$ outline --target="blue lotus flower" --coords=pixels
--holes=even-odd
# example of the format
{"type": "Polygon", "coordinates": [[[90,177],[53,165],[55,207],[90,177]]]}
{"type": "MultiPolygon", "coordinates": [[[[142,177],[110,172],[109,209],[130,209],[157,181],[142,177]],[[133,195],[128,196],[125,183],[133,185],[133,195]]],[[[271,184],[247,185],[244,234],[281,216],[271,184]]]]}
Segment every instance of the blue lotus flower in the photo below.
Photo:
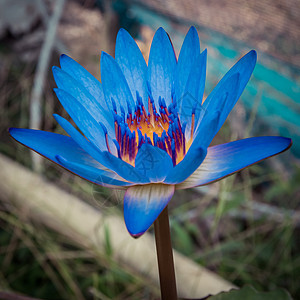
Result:
{"type": "Polygon", "coordinates": [[[81,131],[81,133],[65,119],[58,115],[54,115],[56,120],[69,136],[36,130],[11,128],[10,133],[16,140],[70,171],[94,183],[113,188],[126,190],[124,200],[124,218],[129,233],[135,237],[142,235],[151,225],[166,206],[174,194],[175,189],[182,189],[209,184],[255,163],[286,150],[291,146],[291,139],[282,137],[255,137],[209,147],[212,140],[221,127],[243,91],[253,71],[256,61],[256,51],[251,51],[239,60],[222,79],[203,102],[203,95],[205,83],[207,53],[205,49],[201,54],[198,35],[195,28],[191,27],[185,38],[177,61],[170,38],[162,28],[158,29],[154,36],[147,65],[134,39],[123,28],[119,31],[116,42],[115,59],[102,51],[101,62],[101,83],[70,57],[62,55],[60,61],[61,68],[53,67],[53,72],[57,87],[55,93],[63,106],[81,131]]]}

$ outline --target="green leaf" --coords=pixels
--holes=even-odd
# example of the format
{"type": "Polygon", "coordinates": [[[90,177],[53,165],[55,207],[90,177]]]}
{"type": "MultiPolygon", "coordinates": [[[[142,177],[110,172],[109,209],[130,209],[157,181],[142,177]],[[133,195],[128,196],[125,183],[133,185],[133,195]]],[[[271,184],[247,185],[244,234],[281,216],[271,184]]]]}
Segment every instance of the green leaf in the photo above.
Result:
{"type": "Polygon", "coordinates": [[[171,226],[174,233],[172,236],[174,243],[180,251],[181,252],[186,255],[188,255],[193,252],[193,242],[189,233],[188,230],[185,225],[179,224],[179,223],[175,221],[174,223],[173,221],[171,226]]]}
{"type": "Polygon", "coordinates": [[[288,292],[283,289],[277,289],[270,292],[261,292],[257,291],[251,286],[244,286],[244,287],[238,290],[231,290],[228,292],[223,292],[217,295],[211,296],[206,299],[209,300],[238,300],[242,299],[245,300],[254,300],[252,299],[259,300],[292,300],[291,296],[288,293],[288,292]]]}
{"type": "Polygon", "coordinates": [[[104,226],[105,242],[104,246],[105,248],[105,254],[109,257],[111,257],[113,253],[113,249],[111,243],[109,228],[108,226],[104,226]]]}

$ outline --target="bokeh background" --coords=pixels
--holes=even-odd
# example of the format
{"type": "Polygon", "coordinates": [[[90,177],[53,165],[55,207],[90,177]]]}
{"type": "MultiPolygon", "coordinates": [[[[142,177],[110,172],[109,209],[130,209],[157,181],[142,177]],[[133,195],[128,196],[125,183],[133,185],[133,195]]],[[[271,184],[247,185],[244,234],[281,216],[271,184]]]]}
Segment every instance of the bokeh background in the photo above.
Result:
{"type": "MultiPolygon", "coordinates": [[[[122,218],[122,196],[104,188],[94,186],[43,159],[32,157],[29,150],[13,141],[6,130],[10,127],[37,128],[63,134],[51,114],[56,113],[68,118],[52,91],[55,86],[50,66],[59,65],[59,55],[66,52],[100,80],[100,54],[102,50],[114,55],[114,43],[119,28],[126,28],[136,40],[146,59],[155,30],[161,26],[169,33],[178,55],[184,36],[192,24],[198,29],[202,50],[208,48],[208,64],[205,94],[209,93],[234,62],[251,49],[258,50],[258,62],[252,77],[239,101],[213,142],[215,144],[252,136],[269,135],[281,135],[291,137],[294,143],[289,151],[211,185],[186,191],[178,191],[169,205],[174,248],[190,259],[225,278],[237,286],[249,284],[262,291],[271,291],[278,287],[286,288],[295,299],[300,299],[300,204],[300,16],[299,0],[229,0],[164,0],[109,1],[105,0],[0,0],[0,158],[26,166],[57,186],[75,195],[104,214],[115,214],[122,218]]],[[[151,284],[146,274],[140,275],[138,270],[116,262],[111,253],[109,232],[107,230],[105,251],[96,255],[76,241],[48,227],[40,220],[30,217],[0,187],[0,290],[12,291],[44,299],[157,299],[159,294],[155,285],[151,284]]],[[[2,178],[11,176],[8,171],[2,178]]],[[[38,185],[28,189],[39,189],[38,185]]]]}

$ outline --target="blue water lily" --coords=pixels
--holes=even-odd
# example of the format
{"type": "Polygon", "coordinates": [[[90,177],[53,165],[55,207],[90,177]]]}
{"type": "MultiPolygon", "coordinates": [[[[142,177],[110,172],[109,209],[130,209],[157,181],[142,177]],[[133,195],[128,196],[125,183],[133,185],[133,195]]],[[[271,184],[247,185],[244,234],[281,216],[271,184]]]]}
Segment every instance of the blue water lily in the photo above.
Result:
{"type": "Polygon", "coordinates": [[[170,201],[176,189],[182,189],[209,184],[255,163],[288,149],[292,143],[291,139],[282,137],[255,137],[209,147],[212,140],[221,127],[243,91],[253,71],[257,57],[256,52],[252,50],[240,59],[221,80],[205,100],[203,100],[206,72],[207,51],[200,52],[199,38],[195,28],[191,27],[184,40],[178,61],[168,34],[160,27],[154,35],[147,65],[140,50],[132,37],[123,28],[119,31],[116,42],[115,59],[102,51],[101,60],[101,83],[80,65],[68,56],[62,55],[60,61],[61,68],[53,67],[53,72],[57,87],[54,91],[61,103],[77,126],[81,133],[67,120],[58,115],[54,115],[56,120],[69,136],[36,130],[11,128],[10,133],[16,140],[70,171],[96,184],[125,190],[124,203],[124,216],[127,229],[131,235],[137,237],[143,234],[151,225],[170,201]]]}

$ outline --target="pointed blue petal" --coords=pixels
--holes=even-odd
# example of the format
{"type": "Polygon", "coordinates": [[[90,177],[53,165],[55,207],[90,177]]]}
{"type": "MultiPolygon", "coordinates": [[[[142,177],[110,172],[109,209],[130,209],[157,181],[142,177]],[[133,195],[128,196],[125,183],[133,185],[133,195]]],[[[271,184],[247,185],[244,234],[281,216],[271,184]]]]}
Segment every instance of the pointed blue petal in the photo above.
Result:
{"type": "Polygon", "coordinates": [[[149,180],[142,174],[132,166],[118,158],[106,151],[101,152],[91,143],[74,128],[68,121],[61,117],[55,114],[55,118],[58,122],[69,135],[88,153],[100,163],[107,168],[115,172],[120,176],[126,180],[135,183],[149,183],[149,180]]]}
{"type": "MultiPolygon", "coordinates": [[[[92,143],[99,149],[103,151],[107,150],[105,139],[105,135],[103,130],[101,126],[88,112],[81,103],[80,103],[68,93],[60,89],[54,89],[57,96],[61,103],[64,107],[70,116],[79,128],[83,133],[90,141],[92,143]]],[[[113,148],[114,153],[117,153],[115,148],[113,148]]]]}
{"type": "Polygon", "coordinates": [[[61,166],[85,179],[98,185],[113,188],[121,188],[134,185],[133,183],[127,182],[123,180],[118,180],[119,176],[117,174],[103,170],[97,169],[91,166],[85,164],[81,164],[76,161],[72,161],[67,159],[61,155],[56,155],[56,159],[61,166]]]}
{"type": "Polygon", "coordinates": [[[14,139],[44,156],[56,162],[55,155],[62,155],[68,159],[82,163],[86,162],[89,165],[98,168],[102,168],[102,166],[94,159],[89,155],[70,137],[55,133],[37,130],[30,129],[14,128],[10,128],[9,132],[14,139]]]}
{"type": "MultiPolygon", "coordinates": [[[[204,90],[206,67],[206,61],[203,62],[203,53],[200,57],[200,44],[197,31],[193,25],[189,30],[184,40],[179,56],[177,66],[175,73],[175,80],[174,85],[176,100],[182,124],[191,118],[193,108],[199,101],[200,107],[202,103],[203,91],[201,96],[200,90],[204,90]],[[204,76],[202,74],[204,70],[204,76]]],[[[205,55],[206,57],[206,50],[205,55]]]]}
{"type": "Polygon", "coordinates": [[[167,152],[160,149],[149,144],[143,144],[139,150],[136,157],[135,162],[135,168],[147,177],[148,177],[151,182],[162,182],[173,167],[173,164],[171,158],[167,153],[167,152]]]}
{"type": "Polygon", "coordinates": [[[158,101],[159,97],[163,98],[167,106],[172,102],[172,94],[174,77],[174,73],[176,65],[176,59],[175,55],[174,50],[169,37],[165,31],[160,27],[156,32],[153,39],[150,51],[148,65],[148,80],[150,85],[152,97],[153,97],[155,105],[158,110],[159,106],[159,102],[158,101]]]}
{"type": "Polygon", "coordinates": [[[216,127],[218,123],[219,116],[219,112],[216,112],[212,115],[207,115],[200,124],[199,133],[197,137],[194,140],[183,160],[173,168],[164,181],[164,183],[169,184],[175,184],[179,183],[183,181],[193,173],[199,166],[203,161],[205,157],[207,152],[207,148],[211,142],[215,133],[216,127]]]}
{"type": "Polygon", "coordinates": [[[179,112],[180,118],[182,123],[188,123],[186,128],[189,132],[191,128],[191,117],[193,112],[195,115],[195,124],[198,124],[198,122],[203,115],[205,111],[202,106],[202,100],[205,86],[206,74],[207,51],[205,50],[195,59],[195,64],[191,70],[186,85],[184,94],[179,101],[179,112]]]}
{"type": "Polygon", "coordinates": [[[117,36],[115,54],[115,60],[119,65],[124,75],[130,89],[133,99],[136,100],[136,93],[138,92],[140,97],[141,97],[146,110],[148,109],[147,77],[147,66],[143,56],[138,46],[134,40],[130,35],[125,29],[120,29],[117,36]]]}
{"type": "Polygon", "coordinates": [[[88,91],[105,110],[108,110],[104,97],[104,96],[101,84],[97,79],[78,63],[76,61],[64,54],[60,56],[60,63],[62,70],[69,74],[72,77],[88,91]]]}
{"type": "Polygon", "coordinates": [[[125,179],[131,182],[141,184],[146,184],[150,183],[149,179],[147,177],[134,167],[121,159],[114,156],[107,152],[104,152],[105,158],[109,164],[111,169],[125,179]]]}
{"type": "Polygon", "coordinates": [[[149,184],[149,185],[129,187],[125,193],[124,202],[124,215],[125,223],[130,234],[134,237],[138,237],[145,233],[152,224],[163,210],[166,206],[172,197],[174,193],[174,185],[154,184],[149,184]]]}
{"type": "Polygon", "coordinates": [[[126,186],[131,184],[126,182],[116,174],[110,171],[102,170],[103,166],[82,149],[72,138],[62,135],[38,130],[26,129],[10,128],[9,132],[14,139],[52,161],[63,166],[64,167],[83,178],[95,183],[101,184],[100,179],[102,179],[102,185],[108,184],[111,186],[126,186]],[[68,160],[76,162],[78,166],[77,168],[71,168],[61,163],[57,156],[61,156],[68,160]],[[85,171],[90,169],[91,173],[85,171]]]}
{"type": "Polygon", "coordinates": [[[209,95],[203,104],[203,107],[208,111],[212,113],[213,111],[211,107],[215,108],[219,106],[218,102],[221,98],[217,95],[222,92],[225,86],[224,82],[228,82],[230,78],[234,79],[233,74],[240,74],[239,81],[239,85],[236,91],[236,97],[227,102],[223,108],[222,115],[217,131],[219,130],[225,121],[228,115],[236,103],[243,91],[245,87],[248,82],[256,64],[257,56],[256,52],[253,49],[244,56],[229,70],[209,95]]]}
{"type": "MultiPolygon", "coordinates": [[[[240,84],[240,79],[241,77],[239,73],[236,73],[226,78],[220,86],[220,91],[215,94],[213,101],[206,107],[204,111],[206,115],[210,115],[215,113],[217,111],[219,114],[218,123],[215,128],[215,132],[212,138],[217,133],[225,121],[228,115],[228,110],[226,109],[235,103],[237,98],[238,88],[240,84]]],[[[205,120],[199,120],[199,126],[195,130],[195,138],[199,134],[203,134],[199,130],[201,123],[205,120]]]]}
{"type": "MultiPolygon", "coordinates": [[[[98,103],[92,95],[79,83],[72,77],[67,73],[57,67],[52,67],[54,78],[59,89],[63,90],[69,94],[76,99],[76,103],[80,103],[96,122],[100,122],[100,121],[104,124],[108,131],[110,136],[115,137],[114,124],[114,120],[111,111],[109,112],[103,108],[100,103],[98,103]]],[[[65,109],[68,110],[70,103],[65,109]]],[[[73,103],[70,105],[73,106],[73,103]]]]}
{"type": "Polygon", "coordinates": [[[189,30],[185,38],[182,46],[180,52],[177,65],[175,76],[175,84],[174,89],[175,87],[176,99],[178,103],[184,95],[186,86],[189,77],[192,70],[196,65],[196,60],[200,53],[200,44],[198,35],[197,31],[193,25],[189,30]]]}
{"type": "Polygon", "coordinates": [[[249,138],[228,143],[210,147],[208,149],[207,155],[205,159],[198,169],[189,177],[183,182],[175,187],[179,189],[183,189],[201,185],[204,185],[221,179],[251,165],[259,162],[267,158],[280,153],[290,148],[292,143],[290,138],[268,136],[264,137],[257,137],[249,138]]]}
{"type": "Polygon", "coordinates": [[[175,184],[179,183],[183,181],[192,174],[203,161],[206,155],[206,149],[202,147],[195,147],[192,149],[190,149],[183,160],[173,168],[164,181],[165,184],[175,184]]]}
{"type": "Polygon", "coordinates": [[[89,141],[80,133],[75,129],[71,123],[62,117],[56,114],[53,115],[53,116],[60,126],[65,130],[67,134],[69,134],[74,141],[83,149],[90,155],[100,163],[103,165],[103,168],[109,168],[109,164],[106,164],[104,157],[96,146],[95,146],[89,141]]]}
{"type": "Polygon", "coordinates": [[[121,111],[121,106],[125,112],[125,116],[128,112],[128,103],[132,107],[136,106],[135,105],[130,89],[126,80],[118,64],[108,53],[102,52],[101,59],[101,74],[103,90],[105,97],[106,101],[108,104],[111,110],[113,110],[112,99],[114,100],[117,105],[118,113],[122,112],[121,111]]]}
{"type": "Polygon", "coordinates": [[[198,128],[197,129],[198,134],[194,139],[190,148],[191,149],[194,147],[203,146],[201,147],[207,148],[210,144],[214,138],[217,126],[218,126],[221,113],[220,111],[214,111],[214,113],[210,114],[206,114],[201,121],[198,128]]]}

